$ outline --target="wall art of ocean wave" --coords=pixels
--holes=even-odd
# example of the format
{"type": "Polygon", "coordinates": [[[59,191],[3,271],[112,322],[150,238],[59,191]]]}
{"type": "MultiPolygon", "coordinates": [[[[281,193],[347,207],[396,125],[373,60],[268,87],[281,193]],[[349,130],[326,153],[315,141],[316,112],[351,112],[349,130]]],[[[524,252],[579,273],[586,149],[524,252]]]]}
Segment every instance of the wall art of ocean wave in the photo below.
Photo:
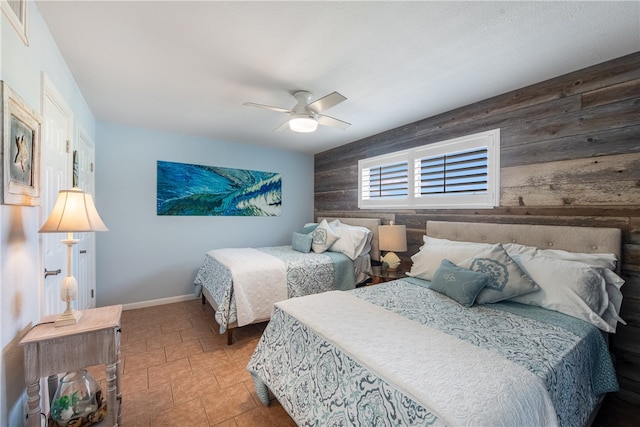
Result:
{"type": "Polygon", "coordinates": [[[157,161],[157,215],[194,216],[281,216],[282,185],[281,174],[277,173],[172,162],[157,161]]]}

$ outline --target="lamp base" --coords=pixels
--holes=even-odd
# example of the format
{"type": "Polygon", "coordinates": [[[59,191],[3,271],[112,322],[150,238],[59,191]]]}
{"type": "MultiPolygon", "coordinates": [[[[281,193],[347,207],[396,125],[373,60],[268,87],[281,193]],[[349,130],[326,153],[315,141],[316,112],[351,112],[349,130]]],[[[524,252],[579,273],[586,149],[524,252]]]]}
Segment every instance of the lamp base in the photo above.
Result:
{"type": "Polygon", "coordinates": [[[59,327],[77,324],[82,315],[82,311],[73,310],[69,311],[66,311],[63,313],[55,320],[54,325],[55,327],[59,327]]]}

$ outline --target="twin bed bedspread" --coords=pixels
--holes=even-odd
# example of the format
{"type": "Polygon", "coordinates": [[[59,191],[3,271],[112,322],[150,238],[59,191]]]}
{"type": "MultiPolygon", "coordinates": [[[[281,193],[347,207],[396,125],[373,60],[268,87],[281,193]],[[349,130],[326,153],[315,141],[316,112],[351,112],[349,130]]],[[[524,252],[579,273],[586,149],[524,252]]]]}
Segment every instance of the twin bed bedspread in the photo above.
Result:
{"type": "Polygon", "coordinates": [[[315,295],[302,301],[290,300],[279,303],[248,366],[263,404],[268,404],[267,386],[299,425],[345,426],[398,425],[538,425],[583,426],[601,395],[619,389],[604,337],[598,329],[580,320],[544,309],[512,303],[498,303],[465,308],[447,297],[427,289],[428,283],[417,279],[404,279],[373,287],[315,295]]]}
{"type": "MultiPolygon", "coordinates": [[[[322,254],[310,253],[303,253],[293,250],[290,245],[252,249],[250,251],[259,251],[261,259],[270,257],[276,265],[282,265],[283,279],[287,282],[282,284],[270,283],[265,267],[256,268],[248,261],[236,267],[256,272],[262,277],[254,284],[264,288],[265,292],[271,293],[275,287],[282,286],[284,295],[288,298],[324,292],[330,290],[347,290],[355,288],[355,277],[353,261],[341,253],[327,252],[322,254]]],[[[213,250],[206,253],[204,262],[195,279],[195,294],[200,296],[201,286],[206,288],[214,299],[217,306],[215,318],[220,327],[220,333],[224,333],[228,326],[238,323],[240,327],[249,323],[238,322],[238,307],[236,299],[237,293],[234,289],[234,273],[238,278],[237,271],[232,272],[228,266],[216,257],[216,253],[224,250],[213,250]]],[[[267,319],[255,319],[255,321],[268,320],[267,319]]],[[[271,310],[269,305],[269,315],[271,310]]]]}

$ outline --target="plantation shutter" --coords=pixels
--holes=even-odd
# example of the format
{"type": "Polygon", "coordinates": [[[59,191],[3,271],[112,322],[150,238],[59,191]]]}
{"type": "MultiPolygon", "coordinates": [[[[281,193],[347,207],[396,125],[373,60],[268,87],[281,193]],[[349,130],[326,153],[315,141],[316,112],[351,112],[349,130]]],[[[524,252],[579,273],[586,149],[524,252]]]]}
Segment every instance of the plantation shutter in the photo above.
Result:
{"type": "Polygon", "coordinates": [[[387,198],[385,199],[402,198],[406,198],[409,193],[409,179],[408,174],[409,170],[407,161],[403,161],[364,168],[362,168],[362,192],[361,196],[365,200],[387,198]]]}
{"type": "Polygon", "coordinates": [[[444,194],[475,195],[487,193],[488,179],[488,147],[480,147],[475,149],[466,151],[422,158],[416,162],[416,197],[428,197],[429,195],[444,194]]]}

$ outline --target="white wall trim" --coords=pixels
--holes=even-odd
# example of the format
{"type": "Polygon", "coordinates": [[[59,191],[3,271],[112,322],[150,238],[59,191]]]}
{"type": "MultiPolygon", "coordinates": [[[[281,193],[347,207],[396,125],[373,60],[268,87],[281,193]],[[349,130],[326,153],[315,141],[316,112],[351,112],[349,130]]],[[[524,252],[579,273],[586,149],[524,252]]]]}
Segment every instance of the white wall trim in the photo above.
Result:
{"type": "Polygon", "coordinates": [[[123,304],[123,310],[130,310],[149,307],[168,304],[172,303],[188,301],[199,298],[192,294],[187,294],[189,295],[184,295],[172,297],[137,302],[133,303],[123,304]]]}

